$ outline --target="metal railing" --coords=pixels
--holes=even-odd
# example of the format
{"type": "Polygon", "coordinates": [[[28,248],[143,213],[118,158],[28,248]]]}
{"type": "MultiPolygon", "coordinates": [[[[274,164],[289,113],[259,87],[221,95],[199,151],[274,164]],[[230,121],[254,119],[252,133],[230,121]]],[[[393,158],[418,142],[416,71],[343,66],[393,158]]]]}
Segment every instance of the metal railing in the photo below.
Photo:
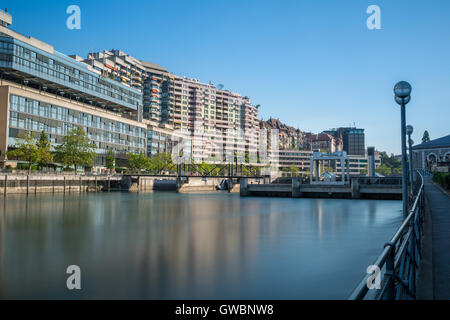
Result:
{"type": "Polygon", "coordinates": [[[374,300],[395,300],[416,299],[416,275],[421,257],[421,243],[423,232],[424,210],[424,182],[423,175],[417,171],[418,176],[416,180],[419,184],[415,199],[407,217],[390,242],[386,243],[381,254],[372,265],[380,278],[379,287],[374,286],[373,281],[375,278],[374,273],[365,276],[350,295],[348,300],[376,299],[374,300]]]}
{"type": "Polygon", "coordinates": [[[350,178],[353,180],[357,180],[360,185],[400,185],[402,184],[402,180],[401,176],[399,177],[360,177],[350,178]]]}

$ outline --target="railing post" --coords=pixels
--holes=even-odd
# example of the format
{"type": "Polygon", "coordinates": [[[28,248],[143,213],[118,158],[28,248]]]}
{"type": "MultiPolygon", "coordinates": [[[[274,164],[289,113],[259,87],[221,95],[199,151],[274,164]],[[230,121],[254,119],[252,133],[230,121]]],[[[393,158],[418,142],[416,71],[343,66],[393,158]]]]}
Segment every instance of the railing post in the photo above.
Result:
{"type": "Polygon", "coordinates": [[[387,243],[386,242],[385,247],[389,247],[389,253],[386,260],[386,268],[385,275],[387,283],[386,286],[385,296],[380,298],[384,300],[394,300],[395,298],[395,244],[391,243],[387,243]]]}
{"type": "Polygon", "coordinates": [[[4,186],[4,195],[6,198],[7,192],[7,180],[8,182],[7,177],[8,177],[6,173],[5,175],[4,186]]]}

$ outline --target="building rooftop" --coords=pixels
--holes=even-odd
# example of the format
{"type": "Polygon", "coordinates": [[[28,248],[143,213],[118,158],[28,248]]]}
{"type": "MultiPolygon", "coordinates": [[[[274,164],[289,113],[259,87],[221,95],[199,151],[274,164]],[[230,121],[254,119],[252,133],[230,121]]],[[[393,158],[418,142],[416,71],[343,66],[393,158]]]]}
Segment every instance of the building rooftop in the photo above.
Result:
{"type": "Polygon", "coordinates": [[[427,149],[442,148],[447,147],[445,148],[450,148],[450,135],[449,135],[436,139],[432,140],[428,142],[417,145],[413,147],[413,150],[427,149]]]}
{"type": "Polygon", "coordinates": [[[12,16],[6,12],[8,11],[5,8],[5,11],[1,10],[0,11],[0,24],[4,26],[7,26],[12,24],[12,16]]]}

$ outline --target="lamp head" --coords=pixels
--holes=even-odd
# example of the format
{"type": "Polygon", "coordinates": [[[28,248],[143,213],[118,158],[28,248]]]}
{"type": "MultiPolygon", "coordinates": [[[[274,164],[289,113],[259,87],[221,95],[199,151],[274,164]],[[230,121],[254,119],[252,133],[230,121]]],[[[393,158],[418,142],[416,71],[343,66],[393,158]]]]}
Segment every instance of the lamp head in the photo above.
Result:
{"type": "Polygon", "coordinates": [[[401,98],[396,96],[395,99],[396,102],[400,105],[405,104],[405,105],[409,103],[411,98],[412,97],[408,96],[405,98],[401,98]]]}
{"type": "Polygon", "coordinates": [[[404,81],[400,81],[395,85],[394,90],[395,96],[401,98],[405,98],[409,96],[410,96],[412,89],[411,85],[408,82],[404,81]]]}
{"type": "Polygon", "coordinates": [[[407,125],[406,128],[406,132],[409,136],[410,135],[413,133],[413,127],[411,125],[407,125]]]}

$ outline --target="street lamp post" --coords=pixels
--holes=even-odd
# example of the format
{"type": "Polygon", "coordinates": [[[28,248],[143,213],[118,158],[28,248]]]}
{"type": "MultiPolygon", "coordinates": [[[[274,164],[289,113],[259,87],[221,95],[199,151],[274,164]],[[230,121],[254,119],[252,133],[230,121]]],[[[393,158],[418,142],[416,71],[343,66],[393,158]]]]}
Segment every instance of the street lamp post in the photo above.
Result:
{"type": "Polygon", "coordinates": [[[401,134],[402,156],[402,191],[403,213],[403,217],[405,220],[408,215],[408,205],[407,182],[407,173],[408,169],[407,166],[406,143],[406,123],[405,108],[406,104],[410,102],[411,96],[410,96],[412,88],[410,84],[405,81],[401,81],[396,84],[394,88],[395,97],[395,101],[401,106],[401,134]]]}
{"type": "MultiPolygon", "coordinates": [[[[410,156],[411,166],[411,170],[414,172],[414,168],[412,160],[413,159],[412,154],[412,148],[414,144],[414,140],[410,139],[409,140],[410,156]]],[[[412,181],[414,185],[415,182],[415,178],[414,174],[412,176],[412,181]]]]}
{"type": "Polygon", "coordinates": [[[413,132],[413,128],[411,125],[407,125],[406,128],[406,133],[408,137],[409,153],[409,168],[410,188],[410,194],[413,195],[413,190],[414,178],[412,162],[412,142],[411,135],[413,132]]]}

